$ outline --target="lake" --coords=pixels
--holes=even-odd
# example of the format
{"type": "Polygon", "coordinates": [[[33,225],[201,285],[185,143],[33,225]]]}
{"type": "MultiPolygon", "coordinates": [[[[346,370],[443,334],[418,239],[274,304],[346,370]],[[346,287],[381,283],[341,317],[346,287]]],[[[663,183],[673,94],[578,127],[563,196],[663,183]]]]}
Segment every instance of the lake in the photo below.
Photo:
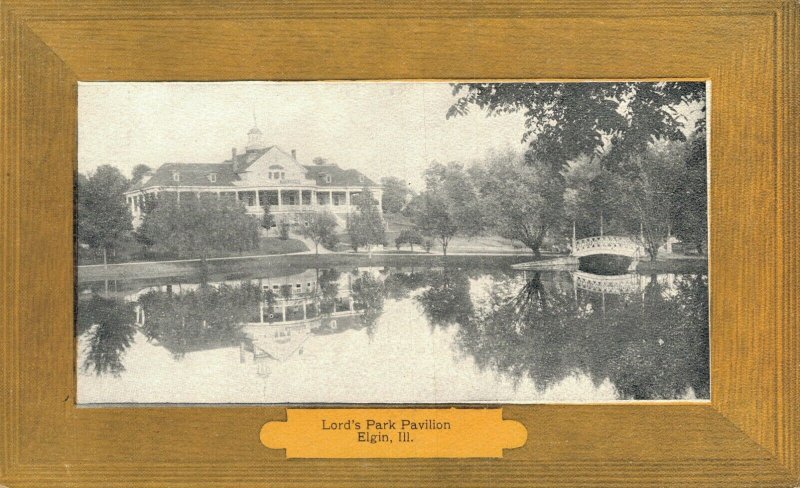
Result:
{"type": "Polygon", "coordinates": [[[671,274],[600,276],[578,271],[517,271],[501,267],[352,268],[283,269],[260,274],[211,277],[205,285],[185,279],[114,282],[107,292],[104,282],[78,284],[77,326],[78,404],[150,403],[244,403],[251,404],[370,403],[509,403],[608,402],[626,400],[708,400],[709,392],[708,280],[706,274],[671,274]]]}

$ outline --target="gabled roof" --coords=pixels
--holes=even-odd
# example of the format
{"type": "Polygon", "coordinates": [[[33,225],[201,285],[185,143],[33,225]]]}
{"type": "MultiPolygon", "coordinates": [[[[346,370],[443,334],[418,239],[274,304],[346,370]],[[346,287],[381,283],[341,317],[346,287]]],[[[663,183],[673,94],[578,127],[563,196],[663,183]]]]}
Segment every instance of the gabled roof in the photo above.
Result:
{"type": "MultiPolygon", "coordinates": [[[[250,151],[241,154],[237,154],[236,158],[238,171],[240,172],[245,170],[254,162],[267,152],[276,147],[277,146],[269,146],[263,149],[250,151]]],[[[223,163],[231,165],[234,159],[226,159],[223,163]]]]}
{"type": "Polygon", "coordinates": [[[361,187],[365,186],[372,187],[378,185],[360,172],[354,169],[344,170],[333,164],[327,164],[323,165],[304,165],[308,172],[308,177],[315,180],[318,186],[340,186],[361,187]],[[325,175],[329,175],[331,179],[330,183],[326,183],[325,175]]]}
{"type": "Polygon", "coordinates": [[[217,186],[233,186],[234,182],[239,180],[239,176],[233,172],[231,163],[165,163],[155,171],[153,175],[131,188],[131,190],[141,190],[154,187],[167,186],[176,187],[217,186]],[[216,173],[216,182],[211,182],[207,176],[212,173],[216,173]],[[173,174],[176,170],[179,174],[179,181],[174,181],[173,174]]]}
{"type": "Polygon", "coordinates": [[[237,171],[233,170],[233,160],[229,159],[221,163],[166,163],[157,169],[152,176],[143,180],[132,187],[129,191],[143,190],[156,187],[208,187],[233,186],[244,183],[241,173],[246,173],[252,164],[266,155],[273,159],[293,162],[306,171],[306,179],[315,181],[317,186],[324,187],[375,187],[380,186],[359,171],[352,169],[345,170],[333,164],[315,165],[301,165],[290,155],[278,147],[273,145],[261,150],[251,151],[236,155],[237,171]],[[208,178],[209,173],[216,173],[216,182],[211,182],[208,178]],[[174,181],[173,174],[177,170],[180,174],[180,181],[174,181]],[[326,182],[326,175],[330,176],[330,182],[326,182]]]}

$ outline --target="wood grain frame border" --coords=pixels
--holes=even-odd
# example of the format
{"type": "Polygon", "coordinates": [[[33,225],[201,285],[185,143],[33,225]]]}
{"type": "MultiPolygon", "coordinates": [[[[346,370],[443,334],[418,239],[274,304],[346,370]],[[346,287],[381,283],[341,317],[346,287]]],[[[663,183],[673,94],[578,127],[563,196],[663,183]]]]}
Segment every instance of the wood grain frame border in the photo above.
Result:
{"type": "Polygon", "coordinates": [[[795,486],[800,484],[800,359],[798,289],[800,99],[798,5],[795,1],[628,0],[375,2],[158,0],[138,3],[102,0],[0,2],[0,342],[0,482],[14,488],[56,486],[608,486],[795,486]],[[592,79],[695,78],[712,80],[711,143],[711,335],[712,401],[710,405],[542,405],[506,407],[506,416],[526,424],[530,441],[500,460],[288,460],[258,444],[258,430],[265,421],[284,418],[284,409],[247,407],[76,409],[74,403],[72,188],[76,162],[76,81],[119,80],[494,79],[592,79]]]}

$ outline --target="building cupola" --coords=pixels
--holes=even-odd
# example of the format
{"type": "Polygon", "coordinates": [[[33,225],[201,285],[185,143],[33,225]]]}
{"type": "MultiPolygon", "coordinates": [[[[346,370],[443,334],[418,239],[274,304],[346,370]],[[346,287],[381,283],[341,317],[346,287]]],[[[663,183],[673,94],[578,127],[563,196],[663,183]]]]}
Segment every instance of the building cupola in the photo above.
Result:
{"type": "Polygon", "coordinates": [[[266,148],[263,142],[263,135],[256,125],[248,133],[248,142],[246,146],[246,152],[258,151],[266,148]]]}

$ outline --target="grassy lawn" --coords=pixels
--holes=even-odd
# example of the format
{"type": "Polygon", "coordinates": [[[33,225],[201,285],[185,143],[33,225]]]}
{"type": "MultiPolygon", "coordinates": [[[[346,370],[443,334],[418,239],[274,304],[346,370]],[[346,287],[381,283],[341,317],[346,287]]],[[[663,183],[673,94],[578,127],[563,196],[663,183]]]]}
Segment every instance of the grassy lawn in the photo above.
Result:
{"type": "MultiPolygon", "coordinates": [[[[114,252],[109,254],[108,259],[109,264],[126,263],[141,261],[145,262],[156,261],[167,261],[183,259],[183,257],[168,253],[159,253],[146,250],[142,245],[129,240],[122,243],[114,252]]],[[[273,236],[260,238],[259,248],[240,253],[232,253],[218,254],[210,257],[228,257],[251,256],[296,253],[308,251],[308,247],[301,240],[293,239],[282,240],[273,236]]],[[[103,263],[102,253],[84,249],[78,249],[78,265],[94,265],[103,263]]]]}

